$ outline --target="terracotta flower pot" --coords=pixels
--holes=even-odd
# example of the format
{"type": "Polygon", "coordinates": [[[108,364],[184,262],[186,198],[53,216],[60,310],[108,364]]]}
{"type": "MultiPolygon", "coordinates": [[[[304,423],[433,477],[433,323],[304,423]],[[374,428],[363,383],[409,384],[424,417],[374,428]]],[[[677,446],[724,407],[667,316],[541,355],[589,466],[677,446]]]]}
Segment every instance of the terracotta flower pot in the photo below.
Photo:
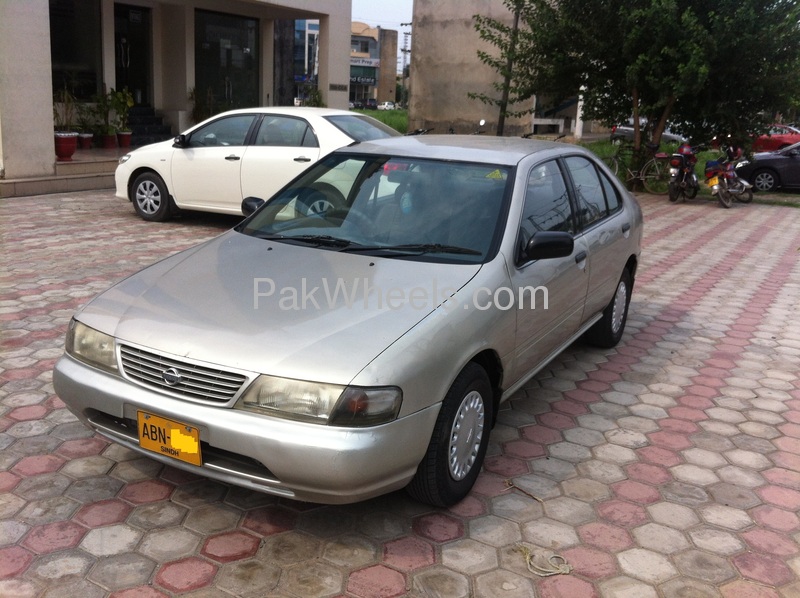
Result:
{"type": "Polygon", "coordinates": [[[71,161],[73,155],[77,148],[78,140],[78,133],[72,132],[65,132],[61,133],[55,133],[55,151],[58,161],[71,161]]]}
{"type": "Polygon", "coordinates": [[[90,149],[92,145],[93,133],[80,133],[78,139],[78,144],[80,149],[90,149]]]}
{"type": "Polygon", "coordinates": [[[131,143],[131,137],[132,133],[129,131],[121,131],[117,133],[117,138],[118,144],[120,148],[126,148],[130,147],[131,143]]]}

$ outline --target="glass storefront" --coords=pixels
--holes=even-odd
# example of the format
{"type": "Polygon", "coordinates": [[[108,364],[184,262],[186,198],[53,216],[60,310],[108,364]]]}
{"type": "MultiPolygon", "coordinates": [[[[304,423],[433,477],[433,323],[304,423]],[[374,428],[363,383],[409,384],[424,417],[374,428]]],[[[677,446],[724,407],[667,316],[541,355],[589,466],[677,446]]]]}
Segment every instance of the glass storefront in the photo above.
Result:
{"type": "Polygon", "coordinates": [[[102,89],[102,48],[100,18],[100,0],[49,0],[51,54],[53,85],[54,92],[67,87],[78,100],[88,101],[102,89]]]}
{"type": "Polygon", "coordinates": [[[194,102],[197,110],[208,114],[212,114],[235,108],[259,106],[259,21],[255,19],[201,10],[195,10],[195,79],[194,102]]]}

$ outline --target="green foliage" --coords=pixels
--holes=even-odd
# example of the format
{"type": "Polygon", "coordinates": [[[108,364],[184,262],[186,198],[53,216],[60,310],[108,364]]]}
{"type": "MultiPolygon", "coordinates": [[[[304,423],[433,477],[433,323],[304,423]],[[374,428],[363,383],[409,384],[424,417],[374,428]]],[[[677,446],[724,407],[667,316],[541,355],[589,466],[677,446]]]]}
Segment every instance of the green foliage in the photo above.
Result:
{"type": "Polygon", "coordinates": [[[108,102],[111,108],[116,113],[116,125],[119,131],[129,131],[128,119],[130,108],[134,106],[134,101],[133,96],[130,92],[127,87],[116,91],[113,87],[108,93],[108,102]]]}
{"type": "Polygon", "coordinates": [[[111,118],[112,107],[110,94],[106,92],[104,86],[103,91],[95,95],[94,99],[95,112],[98,131],[99,135],[114,135],[116,132],[116,125],[111,118]]]}
{"type": "Polygon", "coordinates": [[[408,127],[408,113],[404,110],[388,110],[384,111],[366,110],[352,110],[352,112],[356,112],[370,116],[382,122],[403,134],[407,133],[408,127]]]}
{"type": "Polygon", "coordinates": [[[324,103],[321,91],[316,87],[307,85],[304,89],[305,100],[303,105],[313,107],[326,107],[326,104],[324,103]]]}
{"type": "Polygon", "coordinates": [[[584,117],[612,125],[632,117],[637,128],[641,119],[648,124],[635,139],[637,147],[647,135],[658,141],[668,122],[677,123],[675,128],[693,139],[704,140],[718,133],[730,133],[740,139],[762,130],[776,112],[796,109],[800,95],[800,0],[607,0],[599,3],[582,0],[505,0],[508,11],[519,10],[520,28],[514,46],[507,25],[498,26],[485,17],[474,17],[481,37],[502,50],[496,58],[479,53],[479,58],[494,68],[504,81],[510,74],[502,68],[504,59],[514,59],[509,96],[521,100],[546,93],[557,103],[583,90],[584,117]]]}
{"type": "Polygon", "coordinates": [[[66,85],[55,92],[53,100],[53,109],[54,127],[57,132],[67,132],[72,131],[75,124],[75,116],[76,108],[75,99],[69,88],[66,85]]]}

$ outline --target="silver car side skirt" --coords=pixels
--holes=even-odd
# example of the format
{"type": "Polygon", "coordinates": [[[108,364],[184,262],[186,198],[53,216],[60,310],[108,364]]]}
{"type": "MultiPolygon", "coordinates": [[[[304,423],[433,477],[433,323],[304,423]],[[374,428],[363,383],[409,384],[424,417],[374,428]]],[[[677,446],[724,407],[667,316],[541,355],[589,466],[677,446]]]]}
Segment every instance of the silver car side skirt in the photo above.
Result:
{"type": "Polygon", "coordinates": [[[573,335],[564,343],[558,347],[552,352],[536,367],[524,375],[515,383],[503,392],[500,401],[501,403],[512,397],[515,393],[554,359],[562,353],[591,327],[602,318],[604,313],[600,312],[590,319],[573,335]]]}

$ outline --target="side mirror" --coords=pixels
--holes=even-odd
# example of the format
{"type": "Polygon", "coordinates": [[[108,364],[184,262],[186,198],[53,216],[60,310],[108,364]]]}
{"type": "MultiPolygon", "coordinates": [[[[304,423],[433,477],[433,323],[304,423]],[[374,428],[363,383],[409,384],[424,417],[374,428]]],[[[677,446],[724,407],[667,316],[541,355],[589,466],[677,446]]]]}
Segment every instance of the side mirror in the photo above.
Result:
{"type": "Polygon", "coordinates": [[[519,262],[523,263],[529,261],[544,259],[550,259],[570,256],[574,249],[574,240],[572,235],[566,232],[548,231],[538,231],[530,238],[522,250],[519,262]]]}
{"type": "Polygon", "coordinates": [[[180,134],[174,138],[173,147],[178,148],[184,148],[187,146],[186,137],[184,134],[180,134]]]}
{"type": "Polygon", "coordinates": [[[249,216],[262,206],[265,202],[264,200],[256,197],[251,197],[246,198],[242,201],[241,210],[244,216],[249,216]]]}

